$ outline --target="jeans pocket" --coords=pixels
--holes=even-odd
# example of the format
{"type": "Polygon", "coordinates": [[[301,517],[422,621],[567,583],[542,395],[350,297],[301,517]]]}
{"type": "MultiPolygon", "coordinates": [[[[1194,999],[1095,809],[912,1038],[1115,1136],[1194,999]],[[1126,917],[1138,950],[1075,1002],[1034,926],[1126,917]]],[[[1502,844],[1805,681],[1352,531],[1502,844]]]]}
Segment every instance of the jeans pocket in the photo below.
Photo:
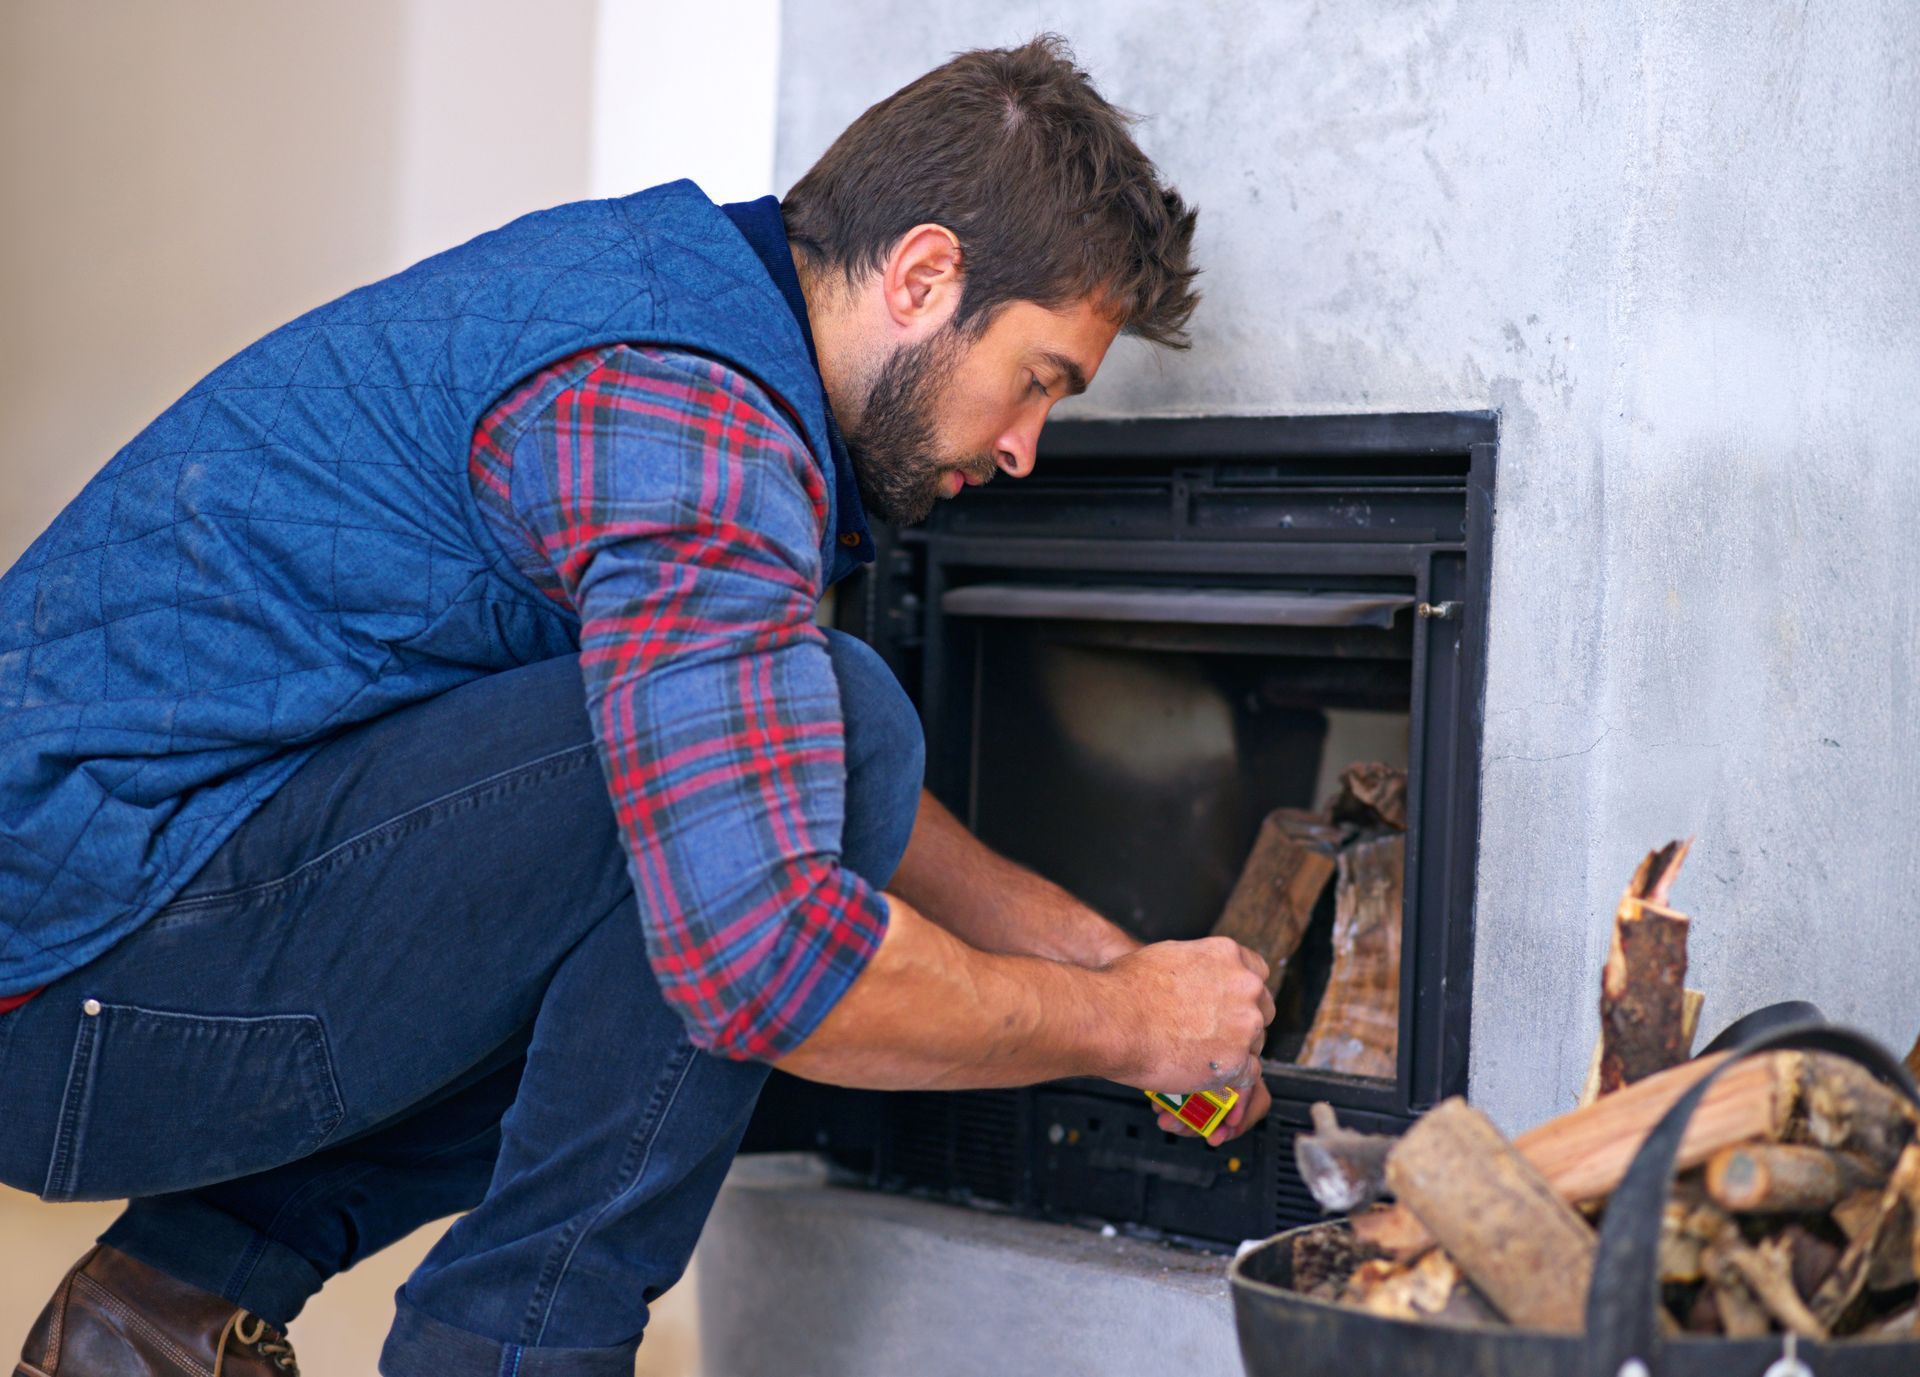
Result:
{"type": "Polygon", "coordinates": [[[43,1194],[47,1200],[102,1199],[185,1190],[258,1172],[312,1153],[338,1126],[344,1113],[323,1026],[314,1015],[208,1016],[88,1001],[79,1022],[43,1194]]]}

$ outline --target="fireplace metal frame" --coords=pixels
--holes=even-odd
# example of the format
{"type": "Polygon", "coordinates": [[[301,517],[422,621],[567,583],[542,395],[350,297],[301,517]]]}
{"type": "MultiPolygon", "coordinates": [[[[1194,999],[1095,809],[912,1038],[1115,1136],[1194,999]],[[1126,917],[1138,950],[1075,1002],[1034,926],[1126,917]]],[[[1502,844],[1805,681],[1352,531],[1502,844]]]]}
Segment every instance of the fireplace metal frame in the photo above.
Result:
{"type": "Polygon", "coordinates": [[[1304,1206],[1289,1147],[1312,1099],[1327,1099],[1356,1126],[1395,1130],[1425,1107],[1465,1089],[1470,1035],[1474,872],[1477,856],[1486,623],[1498,424],[1493,412],[1292,417],[1223,417],[1060,422],[1046,430],[1034,478],[973,490],[916,529],[878,531],[875,568],[841,585],[834,619],[875,646],[914,696],[929,727],[928,786],[966,818],[967,740],[947,727],[956,714],[954,649],[941,598],[958,581],[1015,570],[1057,577],[1122,572],[1147,579],[1224,579],[1259,586],[1311,583],[1409,589],[1421,612],[1412,625],[1408,858],[1399,1070],[1390,1084],[1267,1063],[1276,1109],[1268,1124],[1245,1137],[1229,1181],[1202,1145],[1162,1142],[1143,1100],[1101,1082],[1075,1081],[1022,1091],[892,1097],[806,1087],[777,1077],[747,1147],[818,1146],[872,1183],[975,1195],[1045,1214],[1098,1214],[1171,1234],[1223,1242],[1299,1219],[1304,1206]],[[1106,1172],[1133,1167],[1197,1218],[1184,1221],[1148,1207],[1153,1190],[1077,1192],[1063,1139],[1090,1144],[1106,1172]],[[1019,1139],[1009,1163],[969,1172],[968,1156],[1001,1132],[1019,1139]],[[895,1139],[951,1131],[946,1160],[924,1143],[908,1152],[895,1139]],[[1203,1203],[1220,1188],[1242,1204],[1216,1211],[1203,1203]]]}

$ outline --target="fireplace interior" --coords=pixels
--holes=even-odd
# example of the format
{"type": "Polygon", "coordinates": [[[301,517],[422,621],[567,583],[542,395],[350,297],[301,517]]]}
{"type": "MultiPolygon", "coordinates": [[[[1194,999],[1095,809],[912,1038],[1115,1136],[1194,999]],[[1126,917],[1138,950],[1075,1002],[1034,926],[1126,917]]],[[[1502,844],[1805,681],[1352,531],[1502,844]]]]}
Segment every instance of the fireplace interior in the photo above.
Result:
{"type": "Polygon", "coordinates": [[[884,1094],[820,1087],[774,1076],[744,1150],[819,1149],[850,1180],[1223,1245],[1318,1216],[1293,1166],[1291,1144],[1313,1101],[1327,1099],[1353,1128],[1395,1132],[1422,1108],[1465,1088],[1487,567],[1497,431],[1490,414],[1091,421],[1050,426],[1034,477],[971,490],[919,528],[880,532],[876,566],[841,586],[834,616],[881,651],[921,709],[929,740],[928,786],[991,846],[1046,875],[1145,941],[1198,938],[1215,928],[1263,821],[1273,810],[1322,808],[1347,765],[1369,761],[1404,770],[1408,781],[1395,998],[1387,991],[1387,1031],[1371,1060],[1345,1061],[1312,1033],[1337,964],[1335,885],[1323,891],[1282,982],[1262,1068],[1276,1106],[1266,1122],[1219,1149],[1162,1133],[1138,1091],[1091,1080],[991,1092],[884,1094]]]}

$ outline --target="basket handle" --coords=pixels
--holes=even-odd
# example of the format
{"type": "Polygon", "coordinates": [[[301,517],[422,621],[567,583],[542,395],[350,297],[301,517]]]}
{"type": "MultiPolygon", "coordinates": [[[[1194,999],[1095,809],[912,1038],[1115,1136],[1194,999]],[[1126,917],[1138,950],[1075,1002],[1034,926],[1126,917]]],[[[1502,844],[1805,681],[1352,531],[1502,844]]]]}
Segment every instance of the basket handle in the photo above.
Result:
{"type": "Polygon", "coordinates": [[[1857,1031],[1809,1021],[1758,1033],[1731,1050],[1727,1059],[1697,1082],[1670,1108],[1643,1143],[1610,1200],[1598,1242],[1586,1313],[1590,1377],[1620,1377],[1623,1372],[1659,1373],[1657,1257],[1662,1211],[1673,1178],[1676,1153],[1688,1122],[1711,1083],[1737,1060],[1766,1051],[1793,1049],[1832,1053],[1854,1060],[1919,1107],[1920,1092],[1902,1064],[1877,1043],[1857,1031]],[[1644,1368],[1630,1367],[1637,1358],[1644,1368]]]}

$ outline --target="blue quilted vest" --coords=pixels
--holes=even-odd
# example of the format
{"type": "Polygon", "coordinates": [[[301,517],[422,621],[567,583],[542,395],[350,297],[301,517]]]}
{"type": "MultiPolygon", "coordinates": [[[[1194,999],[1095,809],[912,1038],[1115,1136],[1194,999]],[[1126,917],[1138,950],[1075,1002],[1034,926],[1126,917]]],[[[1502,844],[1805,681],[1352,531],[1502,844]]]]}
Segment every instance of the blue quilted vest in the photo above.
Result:
{"type": "MultiPolygon", "coordinates": [[[[756,379],[791,407],[833,491],[847,475],[802,324],[764,262],[727,213],[685,180],[616,200],[576,203],[533,214],[316,309],[256,342],[207,376],[115,456],[0,580],[0,996],[29,990],[78,968],[146,921],[330,734],[486,674],[576,650],[578,622],[529,586],[496,549],[470,495],[465,464],[475,423],[518,380],[582,348],[639,341],[715,355],[756,379]]],[[[830,513],[820,567],[845,572],[830,513]]]]}

